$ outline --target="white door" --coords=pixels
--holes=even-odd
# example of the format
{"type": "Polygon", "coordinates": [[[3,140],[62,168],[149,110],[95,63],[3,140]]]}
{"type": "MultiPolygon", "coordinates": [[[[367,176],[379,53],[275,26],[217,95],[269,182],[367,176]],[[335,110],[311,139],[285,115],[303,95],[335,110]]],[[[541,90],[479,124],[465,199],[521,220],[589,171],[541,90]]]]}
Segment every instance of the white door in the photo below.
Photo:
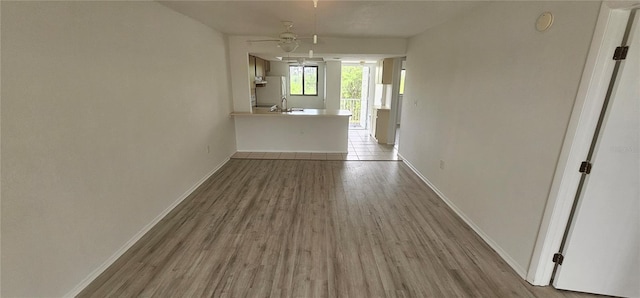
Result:
{"type": "Polygon", "coordinates": [[[584,292],[627,297],[640,297],[640,120],[640,12],[635,15],[628,42],[629,48],[627,58],[621,62],[619,70],[602,128],[598,137],[592,161],[593,167],[584,184],[574,218],[571,225],[563,253],[564,258],[556,273],[553,284],[555,288],[584,292]]]}
{"type": "Polygon", "coordinates": [[[361,101],[360,122],[360,126],[365,129],[367,129],[368,110],[369,96],[370,71],[370,67],[364,66],[362,76],[362,96],[361,101]]]}

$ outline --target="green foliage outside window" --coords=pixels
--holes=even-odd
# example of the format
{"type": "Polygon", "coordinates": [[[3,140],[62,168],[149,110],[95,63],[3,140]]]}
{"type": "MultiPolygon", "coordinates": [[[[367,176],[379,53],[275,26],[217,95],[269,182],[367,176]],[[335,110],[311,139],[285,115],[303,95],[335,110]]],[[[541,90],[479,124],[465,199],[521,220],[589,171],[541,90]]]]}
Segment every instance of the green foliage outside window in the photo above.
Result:
{"type": "Polygon", "coordinates": [[[304,67],[304,85],[303,94],[306,95],[317,95],[317,67],[304,67]]]}
{"type": "Polygon", "coordinates": [[[341,91],[341,99],[362,99],[362,82],[363,70],[362,66],[342,66],[341,91]]]}
{"type": "Polygon", "coordinates": [[[303,93],[302,86],[302,67],[292,66],[290,66],[290,94],[293,95],[302,95],[303,93]]]}
{"type": "Polygon", "coordinates": [[[352,117],[350,117],[350,124],[359,124],[361,120],[361,116],[363,79],[363,67],[355,65],[343,65],[341,71],[341,94],[340,109],[348,110],[352,112],[352,117]]]}
{"type": "Polygon", "coordinates": [[[399,94],[403,95],[404,94],[405,78],[405,72],[407,72],[403,69],[402,71],[401,69],[401,76],[400,81],[399,94]]]}
{"type": "Polygon", "coordinates": [[[318,66],[289,66],[290,94],[293,95],[305,95],[318,96],[318,90],[317,86],[318,82],[318,66]]]}

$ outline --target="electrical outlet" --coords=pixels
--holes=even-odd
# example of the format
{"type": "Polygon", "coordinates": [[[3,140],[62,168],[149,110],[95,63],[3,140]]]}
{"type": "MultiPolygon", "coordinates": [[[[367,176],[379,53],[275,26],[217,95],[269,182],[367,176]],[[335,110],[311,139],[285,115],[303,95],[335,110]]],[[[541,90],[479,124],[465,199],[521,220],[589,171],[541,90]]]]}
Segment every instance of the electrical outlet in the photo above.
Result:
{"type": "Polygon", "coordinates": [[[440,160],[440,164],[439,165],[440,169],[445,169],[445,162],[444,160],[440,160]]]}

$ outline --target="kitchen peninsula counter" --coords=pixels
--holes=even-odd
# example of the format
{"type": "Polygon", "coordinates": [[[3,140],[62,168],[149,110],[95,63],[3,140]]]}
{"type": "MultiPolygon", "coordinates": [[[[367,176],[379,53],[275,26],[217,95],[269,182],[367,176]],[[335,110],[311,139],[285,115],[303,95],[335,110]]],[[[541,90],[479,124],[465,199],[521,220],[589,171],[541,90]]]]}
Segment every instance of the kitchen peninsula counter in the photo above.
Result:
{"type": "Polygon", "coordinates": [[[242,152],[308,152],[331,153],[346,153],[348,146],[348,134],[350,111],[346,110],[306,109],[301,111],[283,112],[270,112],[268,108],[254,108],[253,112],[231,112],[235,122],[237,151],[242,152]]]}
{"type": "Polygon", "coordinates": [[[300,111],[299,110],[288,112],[273,112],[269,111],[269,108],[254,108],[253,112],[234,112],[230,114],[233,116],[304,116],[327,117],[349,117],[353,114],[348,110],[337,110],[315,109],[304,109],[300,111]]]}

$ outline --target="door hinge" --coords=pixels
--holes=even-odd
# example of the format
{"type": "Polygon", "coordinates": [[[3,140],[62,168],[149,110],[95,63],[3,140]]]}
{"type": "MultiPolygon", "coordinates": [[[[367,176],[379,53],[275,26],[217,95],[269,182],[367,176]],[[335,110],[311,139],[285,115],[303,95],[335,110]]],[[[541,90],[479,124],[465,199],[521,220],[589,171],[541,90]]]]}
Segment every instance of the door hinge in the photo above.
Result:
{"type": "Polygon", "coordinates": [[[581,173],[590,174],[592,168],[592,164],[588,161],[583,161],[580,166],[579,172],[581,173]]]}
{"type": "Polygon", "coordinates": [[[553,262],[559,264],[557,265],[562,265],[564,257],[561,253],[555,253],[553,256],[553,262]]]}
{"type": "Polygon", "coordinates": [[[618,61],[619,60],[625,60],[626,58],[629,47],[627,46],[620,46],[615,49],[613,59],[614,60],[618,61]]]}

